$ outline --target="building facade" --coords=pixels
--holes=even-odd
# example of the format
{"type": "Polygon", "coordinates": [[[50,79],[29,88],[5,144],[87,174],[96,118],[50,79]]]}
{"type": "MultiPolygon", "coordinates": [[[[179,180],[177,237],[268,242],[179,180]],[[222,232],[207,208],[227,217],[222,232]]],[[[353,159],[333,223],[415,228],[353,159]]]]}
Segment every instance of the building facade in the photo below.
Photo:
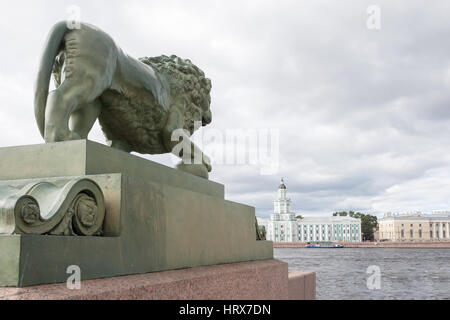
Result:
{"type": "Polygon", "coordinates": [[[379,220],[379,226],[378,235],[380,241],[450,241],[450,213],[425,214],[403,215],[393,215],[389,213],[379,220]]]}
{"type": "Polygon", "coordinates": [[[287,189],[283,179],[277,193],[277,198],[274,202],[274,212],[270,215],[270,219],[267,221],[260,220],[260,225],[266,226],[267,240],[275,242],[335,242],[362,242],[361,227],[361,220],[349,217],[305,217],[301,219],[297,219],[295,213],[291,212],[291,201],[287,196],[287,189]]]}

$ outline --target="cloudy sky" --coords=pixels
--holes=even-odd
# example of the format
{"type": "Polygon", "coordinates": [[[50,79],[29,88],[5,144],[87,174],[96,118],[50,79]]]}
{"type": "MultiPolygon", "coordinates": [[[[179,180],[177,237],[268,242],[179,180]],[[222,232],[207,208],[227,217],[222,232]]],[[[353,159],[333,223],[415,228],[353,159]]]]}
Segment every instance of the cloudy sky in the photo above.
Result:
{"type": "MultiPolygon", "coordinates": [[[[212,105],[214,120],[210,128],[225,133],[235,129],[279,130],[279,171],[272,175],[261,175],[261,165],[215,165],[211,180],[225,184],[228,199],[256,206],[258,215],[263,216],[270,212],[280,178],[285,177],[295,211],[308,215],[329,215],[336,210],[356,210],[380,215],[386,212],[437,211],[450,210],[450,53],[450,21],[450,2],[445,0],[419,1],[312,0],[232,1],[73,1],[2,1],[0,24],[2,47],[0,54],[0,146],[7,146],[42,143],[34,118],[33,107],[33,84],[40,52],[48,31],[55,22],[67,18],[69,5],[77,5],[81,10],[82,20],[96,25],[109,33],[124,50],[135,57],[175,54],[190,59],[201,68],[213,82],[212,105]],[[381,10],[381,30],[367,29],[367,7],[376,3],[381,10]]],[[[100,128],[96,126],[89,139],[105,143],[100,128]]],[[[153,160],[172,166],[172,159],[167,156],[151,156],[153,160]]]]}

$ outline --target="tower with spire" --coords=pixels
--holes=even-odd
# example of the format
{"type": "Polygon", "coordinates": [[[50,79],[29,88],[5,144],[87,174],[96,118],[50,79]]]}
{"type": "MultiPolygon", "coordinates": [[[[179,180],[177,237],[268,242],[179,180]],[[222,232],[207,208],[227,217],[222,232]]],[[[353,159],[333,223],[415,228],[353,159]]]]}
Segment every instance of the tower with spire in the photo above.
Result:
{"type": "Polygon", "coordinates": [[[274,210],[273,214],[271,214],[268,226],[268,235],[272,238],[277,242],[294,242],[297,236],[297,221],[294,213],[290,211],[291,201],[287,196],[287,188],[284,179],[282,178],[279,186],[277,194],[277,198],[274,202],[274,210]]]}

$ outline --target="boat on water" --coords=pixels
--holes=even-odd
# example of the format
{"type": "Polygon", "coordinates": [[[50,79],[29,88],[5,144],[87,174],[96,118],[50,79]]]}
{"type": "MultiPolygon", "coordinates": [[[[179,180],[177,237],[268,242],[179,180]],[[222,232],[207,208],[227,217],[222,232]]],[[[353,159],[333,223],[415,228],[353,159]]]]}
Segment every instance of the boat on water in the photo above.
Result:
{"type": "Polygon", "coordinates": [[[331,249],[340,248],[344,248],[344,245],[340,244],[330,245],[310,244],[308,244],[304,247],[307,248],[318,248],[331,249]]]}

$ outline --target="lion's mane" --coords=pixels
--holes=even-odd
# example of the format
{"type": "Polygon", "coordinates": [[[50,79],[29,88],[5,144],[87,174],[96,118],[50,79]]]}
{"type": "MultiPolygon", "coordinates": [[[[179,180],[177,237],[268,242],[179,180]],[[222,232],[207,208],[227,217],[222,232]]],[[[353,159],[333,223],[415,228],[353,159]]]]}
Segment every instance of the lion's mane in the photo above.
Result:
{"type": "Polygon", "coordinates": [[[169,85],[171,97],[184,96],[189,102],[185,111],[185,116],[187,121],[185,129],[192,131],[193,121],[201,121],[203,113],[210,110],[211,99],[210,95],[212,87],[210,79],[206,78],[204,72],[187,59],[183,59],[175,55],[169,56],[162,55],[157,57],[149,57],[141,58],[140,61],[152,67],[165,77],[169,85]]]}

